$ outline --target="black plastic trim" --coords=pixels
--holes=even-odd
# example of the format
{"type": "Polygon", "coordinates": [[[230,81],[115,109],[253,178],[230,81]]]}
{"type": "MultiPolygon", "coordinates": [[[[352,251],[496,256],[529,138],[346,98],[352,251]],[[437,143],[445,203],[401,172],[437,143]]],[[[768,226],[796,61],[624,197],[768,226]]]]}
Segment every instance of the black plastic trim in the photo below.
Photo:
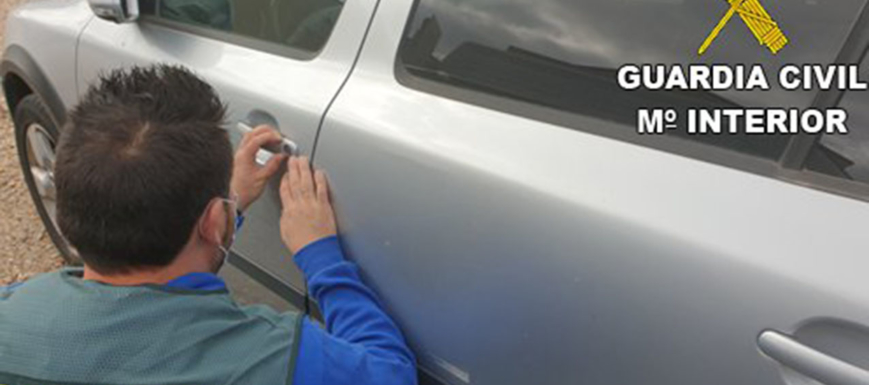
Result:
{"type": "Polygon", "coordinates": [[[418,385],[447,385],[448,383],[440,378],[431,373],[428,369],[425,368],[420,365],[417,366],[418,385]]]}
{"type": "MultiPolygon", "coordinates": [[[[848,37],[833,64],[847,64],[860,65],[869,47],[869,2],[863,8],[848,37]]],[[[814,135],[802,134],[794,137],[788,145],[782,157],[782,167],[790,169],[802,169],[811,150],[820,139],[822,135],[814,135]]],[[[836,107],[847,92],[836,89],[829,90],[820,90],[813,101],[811,108],[824,109],[836,107]]]]}
{"type": "MultiPolygon", "coordinates": [[[[43,71],[35,61],[25,49],[18,45],[11,45],[6,50],[3,56],[2,64],[0,62],[0,75],[5,79],[8,75],[13,74],[22,79],[29,89],[38,95],[47,106],[57,127],[63,127],[67,119],[67,110],[55,88],[49,82],[43,71]]],[[[7,103],[11,103],[10,96],[7,92],[7,103]]],[[[9,105],[10,111],[14,111],[14,106],[9,105]]],[[[4,85],[4,91],[7,91],[4,85]]]]}
{"type": "MultiPolygon", "coordinates": [[[[276,276],[270,272],[264,269],[249,259],[231,250],[227,262],[241,271],[257,282],[284,299],[296,308],[303,309],[305,305],[305,294],[300,290],[282,281],[276,276]]],[[[323,320],[322,315],[316,303],[312,302],[315,306],[311,306],[310,316],[315,319],[321,321],[323,320]]]]}
{"type": "Polygon", "coordinates": [[[828,175],[805,169],[797,170],[783,169],[781,179],[802,186],[862,201],[869,201],[869,185],[863,183],[828,175]]]}

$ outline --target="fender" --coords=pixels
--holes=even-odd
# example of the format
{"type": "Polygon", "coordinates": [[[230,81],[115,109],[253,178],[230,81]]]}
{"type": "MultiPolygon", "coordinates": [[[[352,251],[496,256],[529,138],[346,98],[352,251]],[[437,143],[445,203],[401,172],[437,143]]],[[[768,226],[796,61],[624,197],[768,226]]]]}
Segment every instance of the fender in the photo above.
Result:
{"type": "Polygon", "coordinates": [[[17,45],[11,45],[5,51],[0,68],[0,73],[4,82],[4,91],[10,112],[14,111],[13,101],[15,96],[6,83],[8,75],[13,74],[22,79],[29,89],[39,96],[47,106],[58,128],[63,127],[67,119],[67,109],[56,90],[50,83],[39,66],[26,50],[17,45]]]}

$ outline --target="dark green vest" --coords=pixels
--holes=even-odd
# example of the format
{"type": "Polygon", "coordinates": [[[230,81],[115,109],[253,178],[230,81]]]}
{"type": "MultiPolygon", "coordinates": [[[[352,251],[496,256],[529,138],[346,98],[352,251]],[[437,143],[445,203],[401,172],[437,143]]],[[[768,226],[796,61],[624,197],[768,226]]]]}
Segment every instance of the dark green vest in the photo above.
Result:
{"type": "Polygon", "coordinates": [[[73,384],[101,385],[142,384],[154,385],[291,384],[293,376],[301,318],[297,313],[278,314],[263,306],[241,307],[233,302],[226,291],[185,291],[152,286],[118,287],[80,279],[81,270],[65,269],[33,278],[11,292],[0,292],[0,385],[50,385],[73,384]]]}

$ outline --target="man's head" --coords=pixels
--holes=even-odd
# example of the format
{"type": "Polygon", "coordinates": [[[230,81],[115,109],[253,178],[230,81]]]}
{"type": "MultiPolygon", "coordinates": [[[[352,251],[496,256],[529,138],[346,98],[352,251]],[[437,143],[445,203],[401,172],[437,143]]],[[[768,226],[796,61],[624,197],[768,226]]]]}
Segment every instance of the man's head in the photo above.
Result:
{"type": "Polygon", "coordinates": [[[59,142],[55,174],[57,186],[57,220],[62,232],[77,250],[88,267],[102,274],[113,274],[169,266],[186,246],[195,244],[211,251],[225,241],[231,229],[229,209],[222,198],[228,198],[233,159],[232,148],[222,124],[226,108],[209,85],[181,67],[161,66],[117,70],[103,76],[94,84],[71,114],[69,125],[64,129],[59,142]]]}

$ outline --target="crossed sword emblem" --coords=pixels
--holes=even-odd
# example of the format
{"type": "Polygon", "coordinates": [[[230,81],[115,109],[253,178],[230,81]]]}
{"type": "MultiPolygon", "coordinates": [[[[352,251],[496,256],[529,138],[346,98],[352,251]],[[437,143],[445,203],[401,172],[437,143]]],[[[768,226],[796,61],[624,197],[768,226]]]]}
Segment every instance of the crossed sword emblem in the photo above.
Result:
{"type": "Polygon", "coordinates": [[[706,51],[734,14],[738,14],[758,40],[761,45],[766,45],[774,55],[785,46],[789,41],[777,24],[770,16],[760,3],[759,0],[728,0],[730,8],[699,49],[699,55],[701,55],[706,51]]]}

